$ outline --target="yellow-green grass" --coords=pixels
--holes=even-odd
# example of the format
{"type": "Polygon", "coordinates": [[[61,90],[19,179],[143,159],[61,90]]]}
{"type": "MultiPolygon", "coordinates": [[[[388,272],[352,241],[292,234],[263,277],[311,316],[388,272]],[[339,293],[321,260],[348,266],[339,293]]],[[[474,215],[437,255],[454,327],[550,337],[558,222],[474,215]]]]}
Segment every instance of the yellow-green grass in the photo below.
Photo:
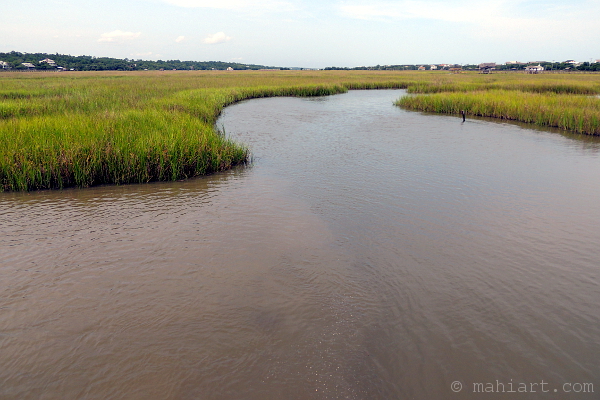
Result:
{"type": "Polygon", "coordinates": [[[600,75],[548,75],[500,74],[488,76],[476,74],[452,74],[441,72],[353,71],[181,71],[155,72],[138,72],[0,73],[0,190],[28,190],[143,182],[179,179],[216,172],[247,161],[249,157],[248,149],[220,134],[213,126],[223,107],[244,99],[272,96],[311,96],[341,93],[351,89],[406,88],[411,92],[443,93],[411,97],[412,105],[406,100],[401,101],[402,106],[439,112],[455,112],[464,108],[470,113],[522,120],[538,123],[541,116],[555,115],[567,129],[597,134],[597,110],[593,99],[571,95],[557,95],[553,93],[588,94],[600,93],[600,75]],[[506,103],[507,111],[497,106],[490,111],[482,109],[486,101],[493,105],[506,103]],[[426,97],[429,102],[453,103],[444,107],[431,107],[423,102],[426,97]]]}
{"type": "Polygon", "coordinates": [[[161,180],[176,180],[220,171],[247,161],[250,153],[246,147],[223,136],[213,127],[224,106],[244,99],[272,96],[312,96],[342,93],[351,88],[404,88],[415,81],[409,77],[386,73],[362,73],[262,72],[151,72],[129,73],[13,73],[0,75],[0,190],[6,191],[62,188],[72,186],[84,187],[101,184],[137,183],[161,180]]]}
{"type": "Polygon", "coordinates": [[[600,97],[600,74],[551,74],[529,75],[514,73],[510,74],[480,75],[472,74],[458,78],[440,77],[426,81],[420,81],[410,86],[407,91],[413,95],[400,98],[396,104],[404,108],[428,112],[458,114],[464,111],[468,115],[481,116],[512,120],[535,124],[541,126],[555,127],[581,134],[600,135],[600,97]]]}
{"type": "Polygon", "coordinates": [[[420,81],[408,87],[408,93],[465,92],[487,90],[517,90],[526,92],[541,93],[574,94],[584,94],[589,95],[600,94],[600,74],[572,75],[567,74],[553,75],[528,75],[520,73],[512,73],[508,74],[487,75],[477,74],[464,74],[452,76],[440,76],[433,79],[420,81]]]}
{"type": "Polygon", "coordinates": [[[480,116],[519,121],[534,124],[541,126],[555,127],[583,134],[600,135],[600,99],[588,96],[576,95],[563,95],[551,93],[542,94],[518,91],[496,90],[461,93],[453,92],[414,96],[406,96],[398,100],[397,104],[408,109],[439,113],[459,114],[463,110],[468,115],[480,116]]]}

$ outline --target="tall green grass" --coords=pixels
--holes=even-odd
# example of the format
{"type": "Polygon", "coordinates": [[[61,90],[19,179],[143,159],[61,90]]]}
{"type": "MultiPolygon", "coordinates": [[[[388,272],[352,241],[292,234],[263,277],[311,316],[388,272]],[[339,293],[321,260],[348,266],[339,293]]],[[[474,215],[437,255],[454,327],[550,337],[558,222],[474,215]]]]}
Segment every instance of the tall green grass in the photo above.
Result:
{"type": "Polygon", "coordinates": [[[543,94],[519,91],[499,90],[489,90],[461,93],[451,92],[414,96],[405,96],[397,101],[397,105],[414,110],[439,113],[458,114],[464,110],[467,115],[490,117],[524,122],[542,126],[555,127],[581,134],[600,135],[600,99],[588,96],[547,93],[543,94]]]}
{"type": "Polygon", "coordinates": [[[526,75],[517,73],[497,75],[471,75],[457,77],[439,76],[433,79],[416,82],[408,86],[408,92],[413,95],[400,98],[396,104],[404,108],[429,112],[457,114],[464,110],[468,115],[481,116],[512,120],[535,124],[540,126],[555,127],[581,134],[600,135],[600,98],[594,95],[600,94],[600,75],[526,75]]]}
{"type": "Polygon", "coordinates": [[[181,179],[220,171],[249,160],[249,151],[243,144],[235,143],[215,130],[214,125],[223,107],[244,99],[277,96],[318,96],[342,93],[350,89],[407,87],[416,80],[392,74],[381,73],[247,72],[149,72],[144,73],[6,74],[0,75],[0,191],[19,191],[60,188],[73,186],[84,187],[102,184],[119,184],[181,179]]]}
{"type": "Polygon", "coordinates": [[[531,76],[512,74],[486,76],[475,74],[451,74],[442,72],[350,71],[237,71],[170,72],[7,73],[0,74],[0,191],[48,189],[76,186],[83,187],[101,184],[120,184],[179,179],[216,172],[248,161],[249,150],[218,133],[214,125],[223,107],[245,99],[274,96],[318,96],[340,93],[354,89],[404,88],[413,93],[425,93],[401,100],[398,104],[410,108],[453,113],[463,109],[474,115],[484,115],[562,127],[578,132],[598,134],[598,101],[581,96],[600,93],[600,75],[531,76]]]}
{"type": "Polygon", "coordinates": [[[521,73],[495,74],[487,75],[471,73],[465,74],[451,75],[447,74],[429,75],[429,79],[422,79],[411,84],[408,89],[409,93],[466,92],[484,90],[515,90],[538,93],[577,94],[600,94],[600,74],[573,75],[567,74],[548,75],[544,74],[529,75],[521,73]]]}
{"type": "Polygon", "coordinates": [[[248,154],[245,148],[215,133],[211,125],[188,114],[182,113],[167,113],[154,109],[99,114],[92,118],[79,114],[34,117],[21,120],[12,119],[0,122],[0,141],[5,144],[0,161],[0,173],[3,190],[24,190],[58,188],[73,186],[83,187],[108,183],[118,184],[162,180],[175,180],[222,170],[246,160],[248,154]]]}

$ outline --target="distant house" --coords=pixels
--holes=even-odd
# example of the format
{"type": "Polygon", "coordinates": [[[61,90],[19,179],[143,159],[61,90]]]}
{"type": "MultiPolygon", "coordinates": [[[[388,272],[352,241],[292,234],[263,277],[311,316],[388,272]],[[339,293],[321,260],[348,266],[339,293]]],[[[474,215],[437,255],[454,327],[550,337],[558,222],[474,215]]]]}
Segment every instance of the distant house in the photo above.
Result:
{"type": "Polygon", "coordinates": [[[38,61],[40,62],[38,63],[46,63],[50,65],[54,65],[53,66],[56,64],[55,61],[48,58],[47,58],[43,60],[38,61]]]}
{"type": "Polygon", "coordinates": [[[431,65],[430,68],[430,70],[436,70],[439,68],[435,65],[431,65]]]}
{"type": "Polygon", "coordinates": [[[9,63],[8,63],[4,61],[0,61],[0,67],[2,67],[2,69],[9,69],[11,68],[9,63]]]}
{"type": "Polygon", "coordinates": [[[425,66],[419,66],[418,69],[420,71],[425,71],[426,70],[425,66]]]}
{"type": "Polygon", "coordinates": [[[35,69],[35,67],[32,63],[28,63],[26,62],[21,64],[22,65],[28,69],[35,69]]]}
{"type": "Polygon", "coordinates": [[[228,67],[227,70],[228,71],[232,71],[235,70],[231,67],[228,67]]]}
{"type": "Polygon", "coordinates": [[[544,67],[543,67],[540,65],[530,65],[526,67],[525,68],[526,73],[534,74],[544,71],[544,67]]]}
{"type": "Polygon", "coordinates": [[[496,63],[480,63],[479,65],[479,69],[480,73],[488,74],[496,68],[496,63]]]}

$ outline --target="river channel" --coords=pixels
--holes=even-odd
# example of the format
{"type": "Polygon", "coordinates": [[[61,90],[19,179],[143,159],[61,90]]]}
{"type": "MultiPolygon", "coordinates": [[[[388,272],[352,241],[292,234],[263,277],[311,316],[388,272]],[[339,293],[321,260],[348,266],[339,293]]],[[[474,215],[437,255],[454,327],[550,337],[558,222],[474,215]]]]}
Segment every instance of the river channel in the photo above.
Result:
{"type": "Polygon", "coordinates": [[[514,124],[405,111],[392,103],[406,92],[386,89],[312,98],[268,98],[241,102],[225,109],[218,123],[233,138],[250,146],[254,163],[223,173],[187,181],[25,193],[0,193],[0,399],[571,399],[598,399],[600,379],[600,141],[514,124]]]}

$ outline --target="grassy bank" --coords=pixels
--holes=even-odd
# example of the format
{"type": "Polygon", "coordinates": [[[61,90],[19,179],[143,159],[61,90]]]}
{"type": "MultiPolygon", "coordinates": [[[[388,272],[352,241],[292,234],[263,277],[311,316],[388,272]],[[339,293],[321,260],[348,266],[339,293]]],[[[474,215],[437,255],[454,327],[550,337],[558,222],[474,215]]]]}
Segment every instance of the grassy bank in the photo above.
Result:
{"type": "Polygon", "coordinates": [[[441,93],[401,98],[396,104],[409,109],[440,113],[458,114],[463,110],[469,115],[490,117],[524,122],[542,126],[555,127],[581,134],[600,135],[600,99],[587,96],[575,95],[542,94],[517,91],[495,90],[461,93],[441,93]]]}
{"type": "Polygon", "coordinates": [[[407,89],[414,95],[404,97],[398,100],[397,105],[409,109],[436,113],[459,114],[462,110],[468,115],[489,117],[512,120],[550,127],[555,127],[580,134],[600,135],[600,99],[596,95],[600,94],[600,75],[576,76],[566,76],[509,74],[505,75],[483,76],[473,77],[469,80],[434,80],[415,83],[407,89]]]}
{"type": "Polygon", "coordinates": [[[598,134],[598,99],[591,99],[588,95],[600,93],[600,75],[527,76],[522,74],[483,75],[440,72],[356,71],[247,71],[237,72],[211,71],[201,72],[183,71],[147,72],[0,73],[0,191],[31,190],[182,179],[223,170],[247,161],[250,154],[243,144],[235,143],[217,132],[213,126],[223,107],[244,99],[277,96],[316,96],[342,93],[351,89],[404,88],[419,95],[403,98],[398,104],[412,109],[455,114],[464,109],[471,115],[483,115],[561,127],[578,132],[598,134]]]}
{"type": "Polygon", "coordinates": [[[214,124],[223,107],[244,99],[275,96],[316,96],[342,93],[349,89],[404,88],[415,82],[414,78],[388,73],[230,72],[216,72],[54,73],[0,74],[0,191],[13,191],[60,188],[73,186],[84,187],[102,184],[119,184],[182,179],[224,170],[248,160],[249,154],[243,144],[235,143],[215,130],[214,124]]]}

